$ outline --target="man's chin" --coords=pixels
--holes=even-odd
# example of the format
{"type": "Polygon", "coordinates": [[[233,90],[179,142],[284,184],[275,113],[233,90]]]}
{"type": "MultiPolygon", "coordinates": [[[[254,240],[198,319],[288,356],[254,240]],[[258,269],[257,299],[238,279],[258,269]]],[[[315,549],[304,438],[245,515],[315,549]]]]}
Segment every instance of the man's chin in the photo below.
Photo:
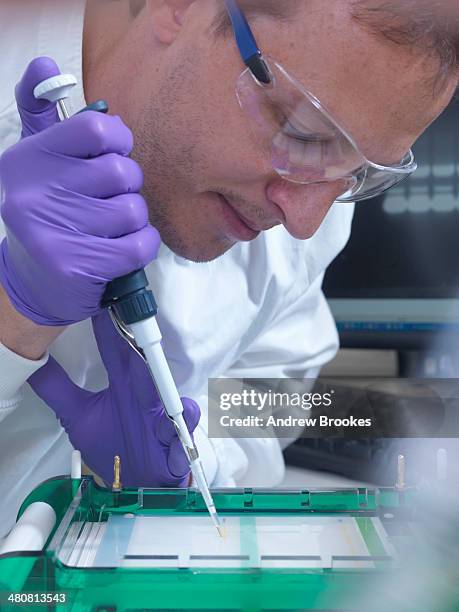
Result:
{"type": "Polygon", "coordinates": [[[238,243],[232,240],[210,241],[206,242],[204,238],[201,243],[194,242],[185,245],[185,242],[177,240],[167,240],[163,238],[164,243],[173,253],[182,258],[195,263],[209,263],[221,257],[238,243]]]}

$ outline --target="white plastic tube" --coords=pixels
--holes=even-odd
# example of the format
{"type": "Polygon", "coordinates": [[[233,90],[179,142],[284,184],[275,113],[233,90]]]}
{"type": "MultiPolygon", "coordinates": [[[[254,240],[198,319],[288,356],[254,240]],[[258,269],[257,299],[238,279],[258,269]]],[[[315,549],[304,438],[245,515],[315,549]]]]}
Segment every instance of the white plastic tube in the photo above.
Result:
{"type": "Polygon", "coordinates": [[[49,504],[42,502],[34,502],[25,511],[0,548],[0,555],[12,552],[35,551],[41,551],[43,548],[56,523],[56,515],[54,510],[49,504]]]}
{"type": "Polygon", "coordinates": [[[81,453],[77,450],[73,450],[71,458],[71,478],[75,480],[81,479],[82,475],[82,470],[81,453]]]}

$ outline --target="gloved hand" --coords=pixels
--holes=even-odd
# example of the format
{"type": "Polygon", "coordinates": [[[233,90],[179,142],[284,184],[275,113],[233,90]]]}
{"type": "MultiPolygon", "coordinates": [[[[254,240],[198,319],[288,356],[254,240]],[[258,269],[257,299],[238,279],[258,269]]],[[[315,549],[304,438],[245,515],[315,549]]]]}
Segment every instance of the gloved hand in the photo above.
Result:
{"type": "Polygon", "coordinates": [[[148,224],[148,209],[145,201],[139,193],[143,184],[143,174],[138,164],[128,157],[133,147],[133,135],[120,118],[89,112],[74,116],[69,120],[57,124],[56,105],[33,99],[33,89],[41,81],[60,72],[51,59],[39,58],[30,65],[16,91],[18,106],[22,118],[24,138],[0,157],[0,212],[6,228],[6,237],[0,248],[0,281],[17,311],[39,325],[63,326],[78,322],[100,313],[100,302],[108,282],[144,267],[156,257],[160,242],[159,233],[148,224]]]}
{"type": "MultiPolygon", "coordinates": [[[[68,434],[72,445],[80,451],[86,464],[110,486],[113,481],[113,462],[115,454],[121,457],[121,479],[124,487],[187,486],[189,474],[188,462],[172,423],[163,409],[149,372],[143,361],[117,333],[107,312],[93,318],[93,326],[100,353],[108,375],[109,388],[96,394],[82,389],[72,382],[62,368],[52,358],[28,380],[32,388],[53,410],[68,434]]],[[[200,417],[199,407],[191,400],[183,399],[185,420],[191,433],[196,427],[200,417]]]]}

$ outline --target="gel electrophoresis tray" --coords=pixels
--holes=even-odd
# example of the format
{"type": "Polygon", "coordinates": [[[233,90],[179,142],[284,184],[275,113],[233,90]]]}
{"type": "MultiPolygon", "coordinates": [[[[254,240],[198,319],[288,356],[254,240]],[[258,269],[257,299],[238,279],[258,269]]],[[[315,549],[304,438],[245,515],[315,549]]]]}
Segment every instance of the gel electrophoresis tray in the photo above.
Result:
{"type": "Polygon", "coordinates": [[[378,540],[380,557],[394,558],[394,553],[380,520],[374,517],[355,518],[350,516],[275,516],[245,515],[224,517],[226,537],[219,537],[208,516],[137,516],[126,514],[110,516],[106,522],[84,523],[77,522],[72,525],[58,555],[60,561],[70,567],[99,568],[115,567],[130,568],[292,568],[298,569],[339,567],[343,568],[374,567],[374,550],[370,543],[378,540]]]}

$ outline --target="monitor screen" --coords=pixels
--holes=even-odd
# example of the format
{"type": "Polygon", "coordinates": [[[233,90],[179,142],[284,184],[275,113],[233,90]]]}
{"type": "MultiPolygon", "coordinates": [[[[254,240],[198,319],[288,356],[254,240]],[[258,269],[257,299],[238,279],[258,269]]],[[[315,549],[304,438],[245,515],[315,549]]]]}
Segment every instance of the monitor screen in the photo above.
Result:
{"type": "Polygon", "coordinates": [[[349,244],[331,266],[326,276],[324,288],[337,322],[343,346],[369,348],[423,348],[438,341],[453,342],[459,347],[459,102],[455,101],[421,138],[414,148],[419,167],[418,171],[409,179],[383,196],[357,205],[352,234],[349,244]]]}

